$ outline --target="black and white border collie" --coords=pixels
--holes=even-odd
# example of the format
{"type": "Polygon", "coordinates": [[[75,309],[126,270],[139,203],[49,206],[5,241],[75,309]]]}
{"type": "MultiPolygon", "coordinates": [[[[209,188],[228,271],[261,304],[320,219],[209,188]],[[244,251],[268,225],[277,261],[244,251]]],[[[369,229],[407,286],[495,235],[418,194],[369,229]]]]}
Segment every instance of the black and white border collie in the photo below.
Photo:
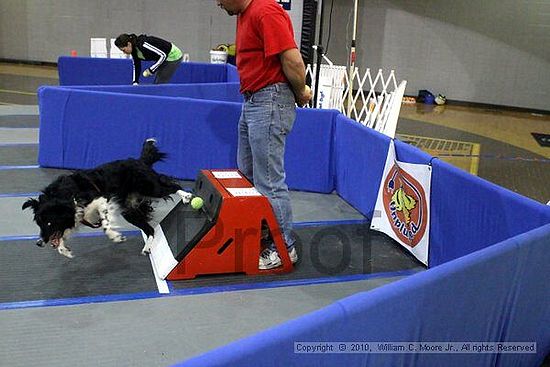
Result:
{"type": "Polygon", "coordinates": [[[114,161],[89,170],[80,170],[68,175],[61,176],[45,188],[36,200],[32,198],[23,203],[22,209],[32,208],[34,212],[34,220],[40,228],[40,238],[36,245],[43,246],[48,243],[64,256],[72,258],[73,254],[66,242],[72,232],[82,224],[95,228],[102,227],[108,238],[115,242],[122,242],[127,239],[113,227],[113,218],[119,214],[127,221],[142,230],[147,237],[142,251],[144,255],[150,253],[153,240],[154,230],[149,223],[153,213],[152,199],[166,198],[172,194],[177,193],[185,204],[189,202],[193,194],[183,191],[179,184],[169,177],[155,172],[152,167],[154,163],[163,159],[167,155],[158,150],[155,139],[149,139],[144,142],[140,158],[114,161]]]}

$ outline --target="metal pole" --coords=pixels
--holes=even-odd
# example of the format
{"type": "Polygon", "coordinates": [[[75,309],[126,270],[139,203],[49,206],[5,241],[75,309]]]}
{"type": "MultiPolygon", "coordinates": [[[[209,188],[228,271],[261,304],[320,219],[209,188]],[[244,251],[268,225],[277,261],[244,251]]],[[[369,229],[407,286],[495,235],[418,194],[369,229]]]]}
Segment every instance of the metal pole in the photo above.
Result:
{"type": "Polygon", "coordinates": [[[356,40],[357,28],[358,6],[358,0],[354,0],[354,17],[352,37],[350,51],[350,56],[349,61],[350,65],[349,74],[348,76],[350,85],[349,84],[348,107],[348,117],[350,117],[353,99],[352,97],[353,85],[353,74],[355,69],[356,53],[356,40]]]}
{"type": "Polygon", "coordinates": [[[316,47],[316,64],[314,96],[313,104],[313,108],[317,108],[317,104],[319,92],[319,85],[321,64],[323,53],[322,39],[323,35],[323,29],[324,5],[322,0],[319,0],[320,13],[319,22],[319,32],[318,43],[316,47]]]}

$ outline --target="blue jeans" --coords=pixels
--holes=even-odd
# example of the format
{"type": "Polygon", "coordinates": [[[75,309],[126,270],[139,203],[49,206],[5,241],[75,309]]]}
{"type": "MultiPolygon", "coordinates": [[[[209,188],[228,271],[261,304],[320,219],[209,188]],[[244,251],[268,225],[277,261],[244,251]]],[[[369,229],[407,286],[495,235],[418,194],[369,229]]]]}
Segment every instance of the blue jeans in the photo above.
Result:
{"type": "MultiPolygon", "coordinates": [[[[292,237],[292,212],[288,188],[285,182],[285,175],[284,160],[286,136],[292,129],[296,115],[294,94],[286,83],[278,83],[266,87],[250,95],[246,96],[239,123],[238,146],[238,153],[237,157],[239,169],[254,185],[258,191],[269,199],[280,227],[287,247],[292,247],[295,241],[292,237]]],[[[270,248],[274,248],[273,243],[270,248]]]]}

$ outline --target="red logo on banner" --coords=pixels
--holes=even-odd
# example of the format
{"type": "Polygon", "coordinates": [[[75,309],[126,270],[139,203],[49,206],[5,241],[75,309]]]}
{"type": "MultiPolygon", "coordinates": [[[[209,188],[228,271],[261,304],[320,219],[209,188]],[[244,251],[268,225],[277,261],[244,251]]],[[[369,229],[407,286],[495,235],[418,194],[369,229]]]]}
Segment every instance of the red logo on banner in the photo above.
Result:
{"type": "Polygon", "coordinates": [[[421,184],[405,171],[394,164],[385,179],[383,190],[383,201],[384,209],[393,230],[401,241],[411,247],[415,247],[422,238],[427,226],[427,209],[426,196],[423,188],[421,184]]]}

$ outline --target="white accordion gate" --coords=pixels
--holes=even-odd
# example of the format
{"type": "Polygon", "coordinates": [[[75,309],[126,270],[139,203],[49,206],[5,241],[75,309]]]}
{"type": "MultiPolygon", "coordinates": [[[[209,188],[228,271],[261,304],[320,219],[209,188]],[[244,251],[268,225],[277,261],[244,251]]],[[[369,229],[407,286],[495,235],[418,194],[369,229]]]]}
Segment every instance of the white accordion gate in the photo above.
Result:
{"type": "MultiPolygon", "coordinates": [[[[374,77],[369,68],[362,76],[356,67],[350,75],[346,66],[328,65],[321,65],[319,81],[319,93],[316,108],[327,109],[336,109],[348,117],[380,132],[394,139],[397,126],[397,122],[406,85],[406,80],[401,81],[398,85],[393,69],[386,77],[380,68],[374,77]]],[[[308,65],[305,73],[314,81],[316,65],[308,65]]],[[[314,93],[315,84],[312,88],[314,93]]]]}

